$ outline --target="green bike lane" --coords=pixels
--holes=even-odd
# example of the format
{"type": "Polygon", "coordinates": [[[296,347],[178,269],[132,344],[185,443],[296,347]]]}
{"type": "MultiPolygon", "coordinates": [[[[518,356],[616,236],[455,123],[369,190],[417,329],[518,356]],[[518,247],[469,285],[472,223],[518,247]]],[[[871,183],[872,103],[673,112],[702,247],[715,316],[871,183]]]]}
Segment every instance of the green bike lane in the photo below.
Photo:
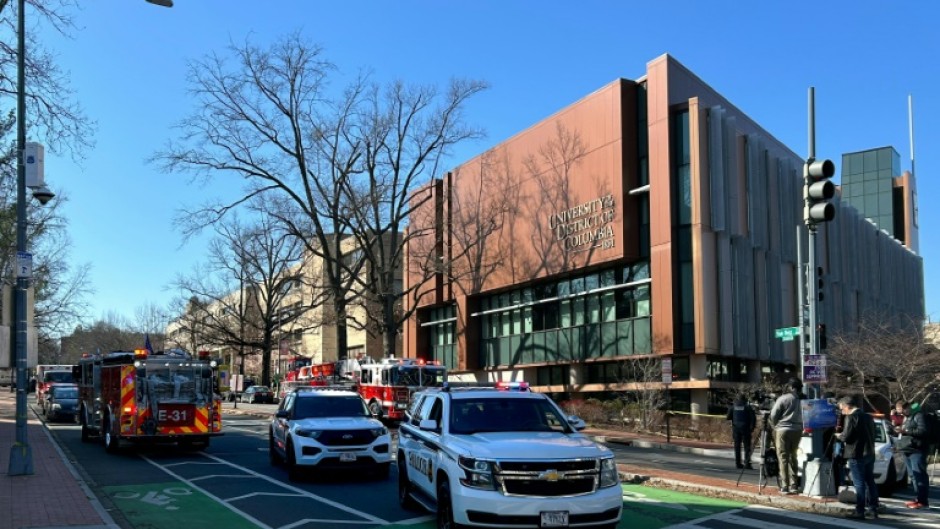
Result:
{"type": "MultiPolygon", "coordinates": [[[[181,525],[192,526],[203,523],[210,527],[225,527],[229,529],[241,529],[256,528],[258,524],[225,506],[199,490],[184,483],[170,482],[131,486],[110,486],[103,489],[130,524],[137,529],[178,529],[181,525]]],[[[622,529],[657,529],[688,522],[747,506],[743,503],[638,485],[622,485],[624,497],[623,517],[618,527],[622,529]]],[[[425,519],[417,523],[398,523],[383,526],[395,529],[433,529],[434,523],[425,519]]]]}

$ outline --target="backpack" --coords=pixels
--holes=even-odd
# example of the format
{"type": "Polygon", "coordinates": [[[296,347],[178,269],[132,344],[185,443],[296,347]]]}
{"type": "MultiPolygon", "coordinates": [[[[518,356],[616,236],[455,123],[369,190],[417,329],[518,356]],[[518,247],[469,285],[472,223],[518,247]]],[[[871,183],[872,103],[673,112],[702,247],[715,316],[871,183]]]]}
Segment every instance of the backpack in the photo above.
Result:
{"type": "Polygon", "coordinates": [[[763,463],[765,477],[778,477],[780,471],[778,457],[775,448],[769,447],[765,449],[763,456],[763,463]]]}

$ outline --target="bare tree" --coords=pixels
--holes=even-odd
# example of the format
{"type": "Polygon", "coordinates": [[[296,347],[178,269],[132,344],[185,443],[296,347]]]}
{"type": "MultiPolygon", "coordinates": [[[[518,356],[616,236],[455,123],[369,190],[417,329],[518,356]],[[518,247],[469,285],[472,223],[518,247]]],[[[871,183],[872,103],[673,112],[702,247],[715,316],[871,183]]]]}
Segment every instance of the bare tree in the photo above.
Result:
{"type": "MultiPolygon", "coordinates": [[[[25,66],[25,95],[29,135],[45,144],[52,152],[61,153],[70,152],[75,159],[80,159],[85,150],[93,146],[93,135],[95,123],[87,117],[76,100],[74,91],[70,87],[67,73],[56,64],[54,54],[43,47],[43,42],[34,29],[40,25],[48,26],[65,37],[70,37],[76,29],[72,13],[79,5],[78,0],[27,0],[27,20],[25,66]]],[[[0,96],[7,96],[12,103],[17,94],[17,61],[18,53],[16,43],[17,12],[15,4],[2,0],[0,4],[0,31],[11,38],[0,39],[0,96]]]]}
{"type": "Polygon", "coordinates": [[[362,96],[350,100],[347,106],[353,111],[342,119],[349,124],[348,131],[339,137],[349,152],[362,151],[361,166],[346,181],[346,202],[353,220],[349,226],[362,252],[366,273],[357,275],[357,289],[368,299],[377,302],[379,314],[371,319],[382,335],[384,355],[394,355],[398,333],[414,309],[402,310],[402,298],[411,294],[403,290],[401,278],[408,238],[421,236],[416,230],[404,232],[414,211],[424,206],[419,190],[427,186],[440,167],[442,159],[458,143],[481,135],[480,131],[463,125],[462,112],[467,100],[485,88],[484,83],[473,81],[453,81],[446,93],[429,86],[407,86],[397,81],[384,89],[374,84],[363,84],[362,96]]]}
{"type": "MultiPolygon", "coordinates": [[[[76,29],[72,17],[73,9],[78,5],[75,0],[27,0],[26,52],[24,56],[25,95],[28,136],[43,143],[50,152],[60,154],[69,153],[75,161],[81,159],[86,149],[92,146],[94,123],[85,116],[68,84],[68,75],[56,64],[54,55],[43,47],[35,28],[44,25],[67,37],[76,29]]],[[[84,317],[84,296],[90,292],[88,278],[89,264],[71,264],[68,253],[70,245],[65,224],[58,212],[58,207],[68,199],[60,190],[57,200],[44,208],[27,208],[27,244],[34,256],[32,281],[35,303],[35,322],[39,334],[40,350],[50,352],[55,349],[54,342],[84,317]]],[[[11,264],[16,250],[16,203],[17,179],[15,142],[13,138],[14,112],[10,111],[0,123],[0,135],[4,146],[0,148],[0,268],[7,281],[13,281],[11,264]]],[[[0,40],[0,101],[7,101],[13,108],[18,91],[17,7],[4,0],[0,4],[0,32],[9,37],[0,40]]]]}
{"type": "Polygon", "coordinates": [[[662,411],[667,404],[668,394],[662,383],[662,362],[658,355],[625,358],[620,364],[622,394],[621,398],[627,401],[624,412],[633,414],[632,419],[637,422],[643,431],[657,431],[662,417],[662,411]]]}
{"type": "Polygon", "coordinates": [[[150,337],[151,342],[154,347],[160,349],[164,348],[164,334],[169,321],[169,313],[165,308],[151,302],[135,307],[132,328],[137,332],[150,337]]]}
{"type": "Polygon", "coordinates": [[[837,335],[829,339],[828,349],[829,361],[829,382],[827,388],[837,392],[848,392],[860,394],[872,408],[885,412],[898,400],[926,402],[940,393],[940,354],[935,346],[926,342],[920,322],[881,314],[872,314],[860,319],[858,330],[837,335]]]}
{"type": "Polygon", "coordinates": [[[111,312],[106,314],[90,326],[79,325],[74,328],[69,335],[61,337],[61,348],[48,351],[49,354],[55,354],[55,358],[46,357],[45,360],[50,361],[54,359],[74,363],[85,353],[91,354],[115,351],[128,351],[144,347],[144,335],[129,328],[126,318],[119,314],[111,312]]]}
{"type": "Polygon", "coordinates": [[[232,348],[238,351],[243,369],[245,356],[259,350],[262,356],[262,384],[267,385],[271,382],[270,361],[278,330],[287,325],[309,329],[317,325],[308,315],[323,300],[318,287],[305,272],[303,246],[299,240],[273,225],[271,217],[263,217],[256,225],[244,225],[233,217],[213,225],[217,236],[211,242],[206,265],[189,276],[176,278],[175,286],[181,294],[181,300],[199,299],[198,303],[190,303],[183,322],[200,335],[198,344],[232,348]],[[301,288],[308,294],[290,307],[285,306],[292,288],[301,288]]]}
{"type": "Polygon", "coordinates": [[[302,240],[308,253],[322,261],[323,280],[336,324],[338,357],[347,355],[347,306],[366,289],[382,307],[382,327],[387,338],[397,333],[402,316],[395,307],[400,296],[395,275],[402,261],[400,234],[408,219],[413,191],[431,178],[449,147],[474,133],[460,126],[460,111],[466,99],[482,89],[481,83],[455,81],[442,97],[431,87],[407,87],[397,82],[383,90],[365,76],[357,78],[335,99],[325,89],[335,66],[322,57],[322,50],[293,33],[266,50],[248,44],[230,47],[230,58],[213,55],[191,65],[190,81],[200,109],[182,123],[183,136],[154,157],[167,171],[184,170],[209,178],[224,174],[244,179],[244,196],[230,203],[205,205],[198,212],[186,215],[185,231],[191,233],[210,225],[253,197],[262,196],[277,206],[270,209],[291,234],[302,240]],[[347,252],[363,252],[363,258],[348,259],[347,252]],[[358,240],[350,249],[348,236],[358,240]],[[365,268],[369,281],[361,280],[365,268]]]}

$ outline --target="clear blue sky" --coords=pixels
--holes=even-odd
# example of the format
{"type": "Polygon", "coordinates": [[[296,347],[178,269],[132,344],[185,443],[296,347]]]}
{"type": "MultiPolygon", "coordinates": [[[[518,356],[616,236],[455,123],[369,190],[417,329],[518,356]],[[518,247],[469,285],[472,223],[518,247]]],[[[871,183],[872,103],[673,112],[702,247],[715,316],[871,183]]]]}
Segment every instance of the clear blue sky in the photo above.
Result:
{"type": "Polygon", "coordinates": [[[468,120],[488,130],[487,140],[464,147],[452,166],[501,141],[619,77],[634,79],[644,74],[646,62],[668,52],[797,153],[807,153],[806,88],[816,86],[817,155],[841,163],[841,153],[891,145],[901,154],[902,170],[910,170],[907,107],[908,93],[914,98],[922,254],[924,258],[927,314],[940,320],[940,280],[936,276],[938,209],[931,203],[940,193],[940,40],[936,35],[940,9],[938,2],[830,1],[743,2],[729,1],[445,1],[177,0],[171,10],[136,0],[83,0],[77,18],[80,29],[70,42],[44,31],[45,44],[56,51],[87,114],[98,122],[97,145],[80,167],[66,157],[46,156],[46,179],[55,189],[64,189],[72,199],[63,212],[70,220],[74,261],[92,263],[91,317],[114,311],[132,318],[135,308],[147,303],[166,304],[173,295],[167,288],[178,272],[189,272],[204,256],[205,238],[183,245],[171,222],[177,209],[225,192],[220,186],[201,188],[190,184],[186,175],[164,175],[144,160],[176,133],[171,126],[192,110],[185,80],[186,62],[222,50],[232,40],[263,44],[296,29],[326,48],[326,56],[347,73],[372,68],[378,80],[443,83],[456,76],[487,80],[492,87],[469,106],[468,120]]]}

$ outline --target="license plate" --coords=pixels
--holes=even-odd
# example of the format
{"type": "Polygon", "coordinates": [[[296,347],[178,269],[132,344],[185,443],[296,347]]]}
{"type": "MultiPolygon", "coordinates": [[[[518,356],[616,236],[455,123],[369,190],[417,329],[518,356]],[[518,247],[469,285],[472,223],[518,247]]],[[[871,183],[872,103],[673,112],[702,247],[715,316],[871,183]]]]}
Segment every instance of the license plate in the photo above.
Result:
{"type": "Polygon", "coordinates": [[[569,524],[569,511],[544,511],[540,513],[541,522],[540,527],[567,527],[569,524]]]}
{"type": "Polygon", "coordinates": [[[350,453],[341,453],[338,459],[342,462],[352,462],[356,461],[357,457],[356,454],[350,453]]]}
{"type": "Polygon", "coordinates": [[[157,416],[157,422],[164,425],[179,426],[193,426],[195,418],[195,408],[190,405],[179,405],[165,404],[159,406],[157,416]]]}

